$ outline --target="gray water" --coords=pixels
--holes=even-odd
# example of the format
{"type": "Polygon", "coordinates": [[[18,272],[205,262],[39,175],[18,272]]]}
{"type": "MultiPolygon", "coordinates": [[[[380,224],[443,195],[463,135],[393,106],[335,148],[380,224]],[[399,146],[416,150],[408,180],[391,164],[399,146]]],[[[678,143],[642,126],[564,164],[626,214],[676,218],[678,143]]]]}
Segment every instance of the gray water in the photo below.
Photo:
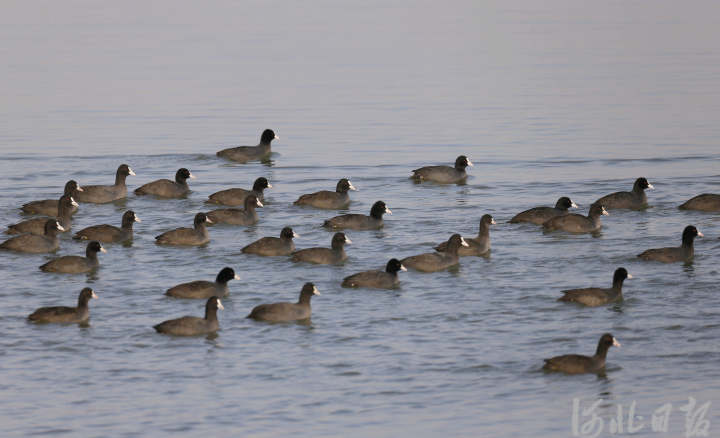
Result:
{"type": "MultiPolygon", "coordinates": [[[[119,163],[128,162],[138,175],[127,179],[130,190],[186,166],[197,176],[188,199],[164,201],[133,196],[112,205],[81,205],[72,229],[103,223],[118,224],[123,210],[133,208],[141,219],[132,246],[109,245],[98,272],[88,275],[46,274],[36,268],[52,256],[1,254],[0,421],[3,436],[408,436],[572,436],[573,400],[584,409],[602,399],[595,412],[605,421],[600,436],[607,436],[620,407],[628,435],[628,411],[635,402],[635,436],[667,436],[651,429],[653,411],[671,402],[670,435],[688,436],[683,408],[691,397],[710,406],[695,425],[717,435],[720,404],[718,270],[718,214],[677,211],[677,205],[698,193],[719,192],[720,6],[713,2],[379,2],[215,2],[211,4],[168,2],[62,2],[6,4],[0,17],[0,176],[0,223],[22,220],[17,207],[28,200],[57,197],[68,178],[84,184],[109,184],[119,163]],[[380,198],[394,211],[381,231],[350,231],[349,261],[340,267],[297,265],[285,259],[241,255],[240,247],[289,225],[301,235],[296,247],[327,246],[332,234],[320,227],[324,219],[343,212],[303,209],[290,205],[300,194],[333,187],[340,177],[349,177],[358,190],[348,211],[364,213],[380,198]],[[491,258],[463,258],[458,269],[433,274],[401,273],[401,287],[394,291],[349,290],[338,287],[344,275],[383,267],[388,259],[422,253],[455,232],[473,235],[484,213],[494,215],[491,258]],[[646,211],[611,211],[599,236],[542,233],[535,226],[506,224],[516,212],[568,195],[584,208],[605,193],[629,189],[638,176],[646,176],[655,187],[646,211]],[[256,227],[213,227],[207,247],[178,249],[155,246],[153,237],[174,227],[189,226],[209,194],[228,187],[248,187],[261,175],[273,183],[256,227]],[[217,337],[173,338],[154,333],[152,324],[184,315],[202,315],[203,302],[163,297],[168,286],[197,279],[213,279],[222,266],[234,267],[243,280],[231,282],[217,337]],[[268,325],[244,319],[253,305],[295,299],[305,281],[314,281],[323,295],[313,299],[312,325],[268,325]],[[624,346],[609,352],[606,376],[541,373],[542,358],[568,353],[591,354],[603,332],[612,332],[624,346]],[[625,282],[625,302],[598,308],[583,308],[556,302],[560,289],[609,285],[616,267],[625,266],[635,278],[625,282]],[[41,305],[72,305],[86,284],[96,290],[89,327],[29,324],[25,316],[41,305]],[[475,162],[466,185],[414,185],[406,177],[420,165],[450,163],[461,153],[475,162]],[[695,263],[666,265],[638,261],[634,256],[646,248],[679,245],[681,230],[692,223],[707,236],[696,241],[695,263]],[[278,132],[271,164],[235,164],[215,158],[215,151],[235,144],[255,144],[264,127],[278,132]]],[[[84,246],[64,235],[58,255],[83,253],[84,246]]],[[[579,416],[582,427],[592,416],[579,416]]]]}

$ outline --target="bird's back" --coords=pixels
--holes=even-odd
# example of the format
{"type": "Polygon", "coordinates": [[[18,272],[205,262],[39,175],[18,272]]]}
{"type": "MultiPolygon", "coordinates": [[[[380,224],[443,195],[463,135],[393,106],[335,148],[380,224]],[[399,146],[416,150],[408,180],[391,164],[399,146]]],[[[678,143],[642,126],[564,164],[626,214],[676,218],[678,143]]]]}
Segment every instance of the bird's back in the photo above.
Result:
{"type": "Polygon", "coordinates": [[[78,309],[74,307],[58,306],[46,307],[40,308],[27,317],[29,320],[37,322],[50,322],[65,323],[80,322],[86,320],[90,314],[87,311],[83,312],[78,312],[78,309]]]}
{"type": "Polygon", "coordinates": [[[550,371],[559,371],[571,374],[577,374],[591,372],[601,368],[603,364],[598,363],[589,356],[574,354],[569,354],[546,359],[544,359],[545,362],[544,369],[550,371]]]}
{"type": "Polygon", "coordinates": [[[183,317],[163,322],[154,326],[155,330],[160,333],[185,336],[198,335],[212,333],[218,329],[218,325],[217,320],[211,322],[199,317],[189,316],[183,317]]]}
{"type": "Polygon", "coordinates": [[[661,248],[649,249],[645,251],[638,255],[638,258],[645,260],[652,261],[656,261],[669,263],[679,261],[684,259],[682,248],[678,247],[667,247],[661,248]]]}
{"type": "Polygon", "coordinates": [[[583,288],[579,289],[574,289],[561,291],[564,295],[557,301],[574,302],[589,306],[598,306],[606,304],[618,298],[612,289],[594,288],[583,288]]]}

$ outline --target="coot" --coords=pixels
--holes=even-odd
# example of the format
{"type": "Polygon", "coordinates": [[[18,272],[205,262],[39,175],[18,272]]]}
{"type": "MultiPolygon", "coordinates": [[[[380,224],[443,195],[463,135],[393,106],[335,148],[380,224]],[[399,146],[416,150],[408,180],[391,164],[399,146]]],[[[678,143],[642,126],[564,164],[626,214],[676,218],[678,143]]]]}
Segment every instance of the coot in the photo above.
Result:
{"type": "Polygon", "coordinates": [[[260,143],[256,146],[241,146],[224,149],[218,152],[217,151],[217,156],[230,160],[243,163],[253,160],[261,160],[268,157],[271,153],[271,142],[274,140],[280,138],[270,129],[266,129],[261,136],[260,143]]]}

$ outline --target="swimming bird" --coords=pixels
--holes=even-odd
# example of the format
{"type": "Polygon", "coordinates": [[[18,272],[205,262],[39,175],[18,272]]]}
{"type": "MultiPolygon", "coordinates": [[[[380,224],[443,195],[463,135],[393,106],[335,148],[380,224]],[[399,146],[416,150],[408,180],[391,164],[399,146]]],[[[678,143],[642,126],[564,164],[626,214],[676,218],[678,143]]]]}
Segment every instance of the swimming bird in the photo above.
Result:
{"type": "Polygon", "coordinates": [[[235,280],[241,279],[232,268],[225,267],[218,273],[214,282],[202,280],[194,281],[177,285],[167,290],[165,294],[166,295],[178,298],[201,299],[206,299],[214,296],[221,298],[229,295],[228,281],[235,279],[235,280]]]}
{"type": "Polygon", "coordinates": [[[543,367],[544,371],[555,371],[570,374],[595,373],[601,372],[605,369],[607,351],[611,346],[620,347],[621,345],[610,333],[602,334],[597,347],[596,352],[593,356],[587,356],[575,354],[571,354],[553,357],[548,359],[544,359],[545,363],[543,367]]]}
{"type": "Polygon", "coordinates": [[[434,272],[446,269],[459,263],[458,251],[460,247],[469,247],[468,243],[462,238],[460,234],[453,234],[447,242],[446,248],[444,252],[426,253],[408,257],[401,260],[401,264],[405,267],[423,272],[434,272]]]}
{"type": "Polygon", "coordinates": [[[338,264],[344,262],[347,258],[344,248],[345,244],[351,244],[352,242],[343,232],[336,232],[331,241],[331,248],[326,248],[318,247],[299,250],[292,253],[292,261],[297,262],[306,262],[318,264],[338,264]]]}
{"type": "Polygon", "coordinates": [[[206,225],[208,223],[213,223],[206,215],[205,213],[196,213],[194,220],[194,227],[192,228],[183,227],[168,231],[160,235],[155,237],[157,244],[198,246],[205,244],[210,241],[206,225]]]}
{"type": "Polygon", "coordinates": [[[601,204],[607,209],[641,209],[647,207],[647,197],[645,193],[645,189],[653,189],[654,187],[648,182],[646,178],[642,177],[635,181],[632,191],[628,192],[616,192],[602,197],[594,202],[597,204],[601,204]]]}
{"type": "Polygon", "coordinates": [[[281,230],[280,237],[264,237],[242,248],[241,252],[251,254],[255,254],[263,256],[288,256],[296,249],[292,238],[299,237],[292,229],[291,227],[285,227],[281,230]]]}
{"type": "Polygon", "coordinates": [[[320,295],[320,293],[313,283],[307,282],[301,290],[299,299],[297,303],[283,302],[268,304],[262,304],[253,308],[251,313],[246,317],[260,321],[273,322],[287,322],[309,320],[311,316],[311,309],[310,302],[313,295],[320,295]]]}
{"type": "Polygon", "coordinates": [[[221,300],[217,297],[213,296],[208,299],[205,306],[205,314],[204,318],[190,316],[186,316],[179,318],[165,321],[152,327],[159,333],[180,336],[190,336],[205,335],[213,333],[219,330],[219,323],[217,317],[217,309],[224,310],[221,300]]]}
{"type": "Polygon", "coordinates": [[[554,217],[543,223],[544,230],[548,231],[561,230],[573,233],[592,233],[598,231],[602,226],[600,216],[609,214],[601,204],[592,204],[587,217],[579,214],[568,214],[554,217]]]}
{"type": "Polygon", "coordinates": [[[263,204],[253,195],[249,195],[244,202],[244,209],[230,208],[213,210],[206,213],[208,218],[214,223],[218,224],[223,223],[233,225],[243,225],[247,226],[257,223],[259,219],[256,211],[256,207],[262,208],[263,204]]]}
{"type": "Polygon", "coordinates": [[[229,206],[237,206],[244,205],[245,200],[251,195],[256,197],[260,201],[264,201],[264,189],[268,188],[272,188],[272,186],[266,178],[260,177],[255,180],[252,190],[248,190],[240,188],[233,188],[220,191],[214,193],[209,196],[208,203],[219,204],[229,206]]]}
{"type": "Polygon", "coordinates": [[[473,167],[473,165],[467,157],[463,155],[457,157],[454,167],[446,166],[426,166],[413,170],[413,175],[410,177],[417,182],[428,181],[445,184],[460,183],[464,181],[467,177],[466,169],[468,166],[473,167]]]}
{"type": "Polygon", "coordinates": [[[52,260],[40,266],[41,270],[46,272],[65,273],[74,274],[90,272],[99,266],[99,262],[97,256],[97,252],[108,252],[96,241],[92,241],[87,244],[85,257],[77,256],[63,256],[52,260]]]}
{"type": "Polygon", "coordinates": [[[624,280],[633,278],[625,268],[620,267],[615,270],[613,278],[613,283],[611,288],[595,288],[597,287],[563,290],[562,292],[564,295],[557,301],[572,302],[592,307],[604,305],[613,302],[620,301],[623,299],[622,288],[624,280]]]}
{"type": "Polygon", "coordinates": [[[107,203],[127,197],[126,177],[130,175],[134,176],[135,174],[131,168],[126,164],[121,164],[117,170],[114,185],[97,185],[83,186],[83,191],[75,193],[74,198],[77,202],[96,203],[107,203]]]}
{"type": "Polygon", "coordinates": [[[47,253],[56,251],[59,247],[59,241],[56,233],[64,231],[64,230],[55,219],[48,219],[45,223],[44,233],[42,236],[29,233],[16,236],[9,239],[0,244],[0,249],[10,250],[27,253],[47,253]]]}
{"type": "Polygon", "coordinates": [[[339,209],[347,207],[350,203],[350,200],[348,192],[350,190],[357,190],[348,179],[343,178],[338,181],[335,192],[326,190],[301,195],[294,203],[294,205],[310,206],[312,207],[326,209],[339,209]]]}
{"type": "Polygon", "coordinates": [[[378,201],[373,204],[369,216],[358,214],[347,214],[334,217],[325,221],[323,226],[328,228],[337,229],[370,230],[382,228],[384,226],[383,219],[383,214],[393,214],[383,201],[378,201]]]}
{"type": "Polygon", "coordinates": [[[560,197],[557,201],[554,207],[548,207],[544,206],[532,208],[519,213],[510,219],[509,223],[532,223],[537,225],[541,225],[545,222],[554,217],[568,214],[568,208],[578,208],[578,206],[567,197],[560,197]]]}
{"type": "Polygon", "coordinates": [[[694,256],[694,239],[697,237],[705,237],[695,226],[690,225],[686,226],[682,234],[682,243],[680,247],[670,247],[649,249],[641,253],[637,257],[644,260],[668,263],[679,262],[681,261],[686,263],[691,262],[694,256]]]}
{"type": "MultiPolygon", "coordinates": [[[[35,218],[26,220],[16,224],[10,225],[6,231],[7,234],[13,234],[30,233],[40,235],[45,235],[45,226],[49,218],[44,217],[42,218],[35,218]]],[[[69,231],[72,225],[72,209],[78,206],[71,196],[67,195],[63,195],[58,202],[59,210],[59,214],[57,220],[64,232],[69,231]]]]}
{"type": "Polygon", "coordinates": [[[217,156],[233,161],[244,163],[253,160],[261,160],[268,157],[271,153],[271,142],[279,138],[270,128],[263,131],[260,142],[257,146],[241,146],[224,149],[218,152],[217,151],[217,156]]]}
{"type": "MultiPolygon", "coordinates": [[[[497,224],[490,214],[486,214],[481,217],[478,236],[473,238],[463,238],[468,245],[467,247],[461,246],[458,251],[458,256],[479,256],[488,255],[490,250],[490,234],[489,236],[490,225],[497,224]]],[[[448,242],[444,242],[435,247],[435,251],[443,252],[447,247],[448,242]]]]}
{"type": "MultiPolygon", "coordinates": [[[[59,216],[58,203],[58,199],[49,199],[45,200],[33,201],[24,204],[21,208],[22,211],[29,214],[35,214],[50,217],[55,217],[59,216]]],[[[63,195],[76,196],[76,192],[78,191],[82,192],[83,190],[75,180],[70,180],[65,184],[63,195]]],[[[72,207],[71,214],[77,212],[78,207],[72,207]]]]}
{"type": "Polygon", "coordinates": [[[28,316],[28,320],[38,323],[84,323],[88,321],[90,316],[88,304],[89,300],[99,298],[91,288],[85,287],[79,294],[77,307],[58,306],[50,307],[43,307],[36,309],[33,313],[28,316]]]}
{"type": "Polygon", "coordinates": [[[720,212],[720,194],[701,194],[690,199],[678,207],[679,209],[686,210],[694,210],[710,212],[720,212]]]}
{"type": "Polygon", "coordinates": [[[180,198],[185,196],[191,191],[186,180],[197,178],[186,168],[179,168],[175,175],[175,182],[168,179],[160,179],[147,183],[134,190],[135,195],[151,195],[162,198],[180,198]]]}
{"type": "Polygon", "coordinates": [[[399,285],[398,272],[407,270],[398,259],[394,258],[389,260],[384,271],[374,270],[364,271],[345,277],[341,285],[342,287],[351,288],[365,288],[388,289],[396,288],[399,285]]]}
{"type": "Polygon", "coordinates": [[[95,240],[104,243],[122,243],[133,239],[133,226],[135,222],[141,222],[133,210],[128,210],[122,215],[120,228],[112,225],[105,224],[87,227],[74,234],[73,239],[80,240],[95,240]]]}

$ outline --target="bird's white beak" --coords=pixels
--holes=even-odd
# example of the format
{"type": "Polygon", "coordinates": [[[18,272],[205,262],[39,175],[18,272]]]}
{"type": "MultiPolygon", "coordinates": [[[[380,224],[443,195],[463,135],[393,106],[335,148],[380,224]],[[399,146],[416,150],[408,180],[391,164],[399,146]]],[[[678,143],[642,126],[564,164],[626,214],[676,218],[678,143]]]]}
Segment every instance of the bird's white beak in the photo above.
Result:
{"type": "Polygon", "coordinates": [[[576,202],[571,202],[571,208],[577,208],[575,209],[579,208],[578,204],[574,203],[576,202]]]}
{"type": "Polygon", "coordinates": [[[476,167],[475,166],[472,162],[473,161],[467,160],[468,164],[468,166],[472,167],[476,167]]]}
{"type": "Polygon", "coordinates": [[[609,215],[609,214],[605,208],[603,206],[602,211],[602,215],[609,215]]]}
{"type": "Polygon", "coordinates": [[[648,183],[648,187],[646,188],[650,189],[654,189],[654,186],[652,184],[648,183]]]}
{"type": "Polygon", "coordinates": [[[278,140],[281,138],[276,134],[274,137],[274,139],[278,140]]]}
{"type": "Polygon", "coordinates": [[[496,221],[493,219],[495,218],[491,219],[490,224],[494,224],[492,225],[496,224],[496,221]]]}
{"type": "Polygon", "coordinates": [[[630,274],[628,274],[627,277],[627,279],[631,279],[634,277],[630,274]]]}
{"type": "Polygon", "coordinates": [[[194,174],[190,173],[189,176],[190,179],[196,179],[196,176],[194,174]]]}
{"type": "Polygon", "coordinates": [[[76,187],[76,190],[81,192],[84,191],[79,185],[76,187]]]}
{"type": "Polygon", "coordinates": [[[256,200],[256,206],[259,207],[263,207],[264,205],[258,200],[256,200]]]}
{"type": "Polygon", "coordinates": [[[465,247],[469,247],[469,245],[465,240],[464,238],[461,238],[461,245],[465,247]]]}
{"type": "Polygon", "coordinates": [[[267,188],[272,188],[273,187],[272,184],[271,184],[268,182],[267,188]]]}
{"type": "Polygon", "coordinates": [[[386,206],[385,213],[392,215],[392,211],[388,208],[386,206]]]}
{"type": "Polygon", "coordinates": [[[224,310],[224,306],[222,304],[220,299],[218,297],[217,302],[217,308],[221,310],[224,310]]]}
{"type": "Polygon", "coordinates": [[[300,236],[300,235],[294,232],[293,233],[293,238],[299,238],[300,236]]]}
{"type": "Polygon", "coordinates": [[[617,347],[621,347],[621,344],[616,340],[618,339],[613,338],[613,346],[617,347]]]}
{"type": "Polygon", "coordinates": [[[210,218],[206,217],[206,223],[210,223],[210,224],[214,223],[210,218]]]}
{"type": "Polygon", "coordinates": [[[353,185],[348,179],[349,189],[349,190],[356,191],[357,191],[357,188],[353,186],[353,185]]]}
{"type": "Polygon", "coordinates": [[[98,297],[94,291],[92,291],[91,298],[96,299],[98,299],[98,297]]]}
{"type": "Polygon", "coordinates": [[[352,242],[346,235],[345,239],[345,243],[348,244],[352,244],[352,242]]]}
{"type": "Polygon", "coordinates": [[[235,280],[240,280],[241,278],[239,275],[235,274],[234,277],[235,280]]]}
{"type": "Polygon", "coordinates": [[[704,234],[702,233],[698,230],[698,237],[704,237],[704,234]]]}
{"type": "Polygon", "coordinates": [[[313,290],[313,294],[316,295],[321,295],[321,294],[317,288],[318,287],[314,287],[313,290]]]}
{"type": "Polygon", "coordinates": [[[128,168],[129,172],[129,175],[134,176],[136,176],[136,173],[130,168],[128,168]]]}
{"type": "Polygon", "coordinates": [[[107,250],[103,247],[101,247],[100,250],[102,253],[107,253],[107,250]]]}
{"type": "Polygon", "coordinates": [[[403,271],[407,271],[407,268],[403,265],[401,263],[400,270],[403,271]]]}
{"type": "Polygon", "coordinates": [[[138,216],[136,214],[134,217],[134,221],[139,223],[142,222],[138,216]]]}
{"type": "Polygon", "coordinates": [[[71,196],[70,201],[71,199],[71,205],[75,207],[78,207],[79,205],[71,196]]]}
{"type": "Polygon", "coordinates": [[[61,231],[65,231],[64,227],[63,227],[58,223],[56,221],[56,226],[57,230],[61,231]]]}

